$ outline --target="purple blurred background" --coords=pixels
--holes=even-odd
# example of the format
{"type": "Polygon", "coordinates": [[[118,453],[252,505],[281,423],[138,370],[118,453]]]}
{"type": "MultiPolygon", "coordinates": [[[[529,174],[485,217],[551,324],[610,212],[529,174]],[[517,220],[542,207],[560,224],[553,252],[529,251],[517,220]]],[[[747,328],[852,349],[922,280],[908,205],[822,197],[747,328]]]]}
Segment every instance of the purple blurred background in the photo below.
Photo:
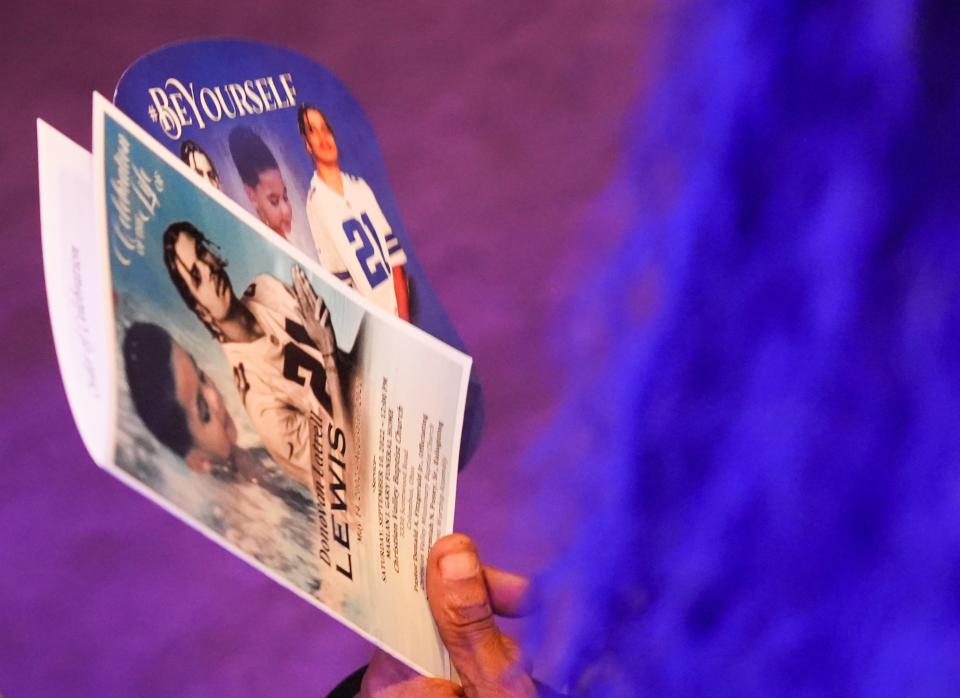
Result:
{"type": "Polygon", "coordinates": [[[481,447],[461,477],[456,527],[478,539],[484,557],[496,564],[531,573],[551,551],[547,540],[514,532],[540,528],[527,520],[529,492],[544,482],[519,466],[524,450],[549,417],[560,386],[555,371],[563,348],[549,345],[551,319],[610,244],[626,212],[621,197],[607,187],[621,161],[627,113],[650,77],[661,20],[648,2],[491,3],[322,5],[303,2],[161,3],[134,10],[131,3],[14,2],[2,11],[2,211],[13,224],[4,230],[0,302],[4,346],[0,377],[5,393],[0,412],[0,693],[20,695],[322,695],[366,659],[371,649],[365,642],[97,469],[84,451],[68,410],[55,362],[43,288],[36,181],[35,118],[39,116],[89,148],[91,90],[110,95],[121,71],[143,53],[173,40],[205,35],[242,36],[284,45],[330,66],[360,99],[379,135],[396,196],[418,255],[474,358],[485,389],[487,421],[481,447]],[[589,237],[581,236],[589,214],[589,237]]]}

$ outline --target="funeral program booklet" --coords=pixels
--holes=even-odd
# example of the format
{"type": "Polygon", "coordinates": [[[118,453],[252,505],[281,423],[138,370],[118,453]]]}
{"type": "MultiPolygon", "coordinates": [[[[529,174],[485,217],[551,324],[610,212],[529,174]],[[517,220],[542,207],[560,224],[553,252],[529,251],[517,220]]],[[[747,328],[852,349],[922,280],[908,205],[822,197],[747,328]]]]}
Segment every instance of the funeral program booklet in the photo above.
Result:
{"type": "MultiPolygon", "coordinates": [[[[434,540],[452,530],[458,461],[471,359],[349,286],[163,146],[106,100],[94,94],[92,155],[41,121],[38,130],[44,268],[55,344],[69,403],[86,447],[99,465],[288,588],[424,674],[449,678],[452,670],[431,618],[424,587],[427,554],[434,540]]],[[[376,260],[388,250],[370,250],[376,260]]]]}

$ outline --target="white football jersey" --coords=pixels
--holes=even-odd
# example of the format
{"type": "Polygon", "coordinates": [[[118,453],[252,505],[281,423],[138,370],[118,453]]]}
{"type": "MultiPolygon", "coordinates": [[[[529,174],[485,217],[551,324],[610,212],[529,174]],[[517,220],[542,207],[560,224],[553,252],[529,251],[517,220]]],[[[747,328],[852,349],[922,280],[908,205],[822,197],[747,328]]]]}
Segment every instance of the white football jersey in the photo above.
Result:
{"type": "Polygon", "coordinates": [[[311,482],[311,440],[315,429],[321,429],[321,435],[330,419],[330,404],[322,355],[309,338],[303,325],[300,309],[291,289],[269,274],[263,274],[256,277],[245,292],[241,302],[250,310],[264,331],[264,336],[252,342],[225,342],[221,345],[233,370],[234,378],[244,406],[266,449],[290,477],[309,486],[311,482]]]}
{"type": "Polygon", "coordinates": [[[363,179],[341,172],[343,196],[332,190],[314,171],[307,198],[307,215],[320,263],[328,270],[342,280],[348,282],[364,296],[395,315],[399,312],[393,278],[393,268],[407,264],[406,255],[381,210],[371,189],[363,179]]]}

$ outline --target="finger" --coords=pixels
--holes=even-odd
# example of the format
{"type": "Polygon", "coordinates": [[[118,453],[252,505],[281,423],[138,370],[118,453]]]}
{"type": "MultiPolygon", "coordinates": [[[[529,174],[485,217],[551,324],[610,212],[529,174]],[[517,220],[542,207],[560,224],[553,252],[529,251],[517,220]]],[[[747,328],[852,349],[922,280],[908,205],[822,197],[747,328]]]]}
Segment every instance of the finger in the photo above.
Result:
{"type": "Polygon", "coordinates": [[[295,295],[302,311],[303,317],[309,317],[314,315],[314,310],[315,298],[305,290],[302,280],[295,284],[295,295]]]}
{"type": "Polygon", "coordinates": [[[362,687],[356,698],[463,698],[464,694],[462,687],[450,681],[423,677],[418,677],[398,683],[378,688],[367,688],[365,683],[362,687]]]}
{"type": "Polygon", "coordinates": [[[298,299],[302,303],[310,302],[312,294],[308,290],[309,288],[304,271],[299,266],[295,266],[293,278],[294,280],[294,289],[298,299]]]}
{"type": "MultiPolygon", "coordinates": [[[[462,687],[452,682],[440,679],[419,677],[389,687],[375,693],[369,694],[371,698],[462,698],[465,694],[462,687]]],[[[364,694],[360,693],[357,698],[363,698],[364,694]]]]}
{"type": "Polygon", "coordinates": [[[385,652],[378,649],[374,653],[363,677],[358,698],[400,698],[404,696],[451,696],[462,695],[457,685],[451,682],[425,678],[409,667],[385,652]]]}
{"type": "Polygon", "coordinates": [[[302,268],[298,266],[299,279],[301,290],[305,296],[316,298],[318,295],[314,289],[311,282],[302,268]]]}
{"type": "Polygon", "coordinates": [[[453,534],[436,541],[428,559],[427,591],[428,598],[440,635],[463,682],[467,695],[525,695],[526,679],[519,662],[519,653],[512,641],[502,636],[494,621],[493,610],[480,563],[474,544],[467,536],[453,534]]]}
{"type": "Polygon", "coordinates": [[[314,307],[310,298],[301,292],[297,293],[297,300],[301,313],[304,318],[310,318],[314,317],[314,307]]]}
{"type": "Polygon", "coordinates": [[[292,272],[292,279],[293,283],[292,286],[293,292],[298,303],[303,304],[302,277],[298,268],[300,267],[294,266],[292,272]]]}
{"type": "Polygon", "coordinates": [[[463,688],[459,685],[453,682],[441,679],[420,677],[420,678],[409,681],[405,687],[410,689],[409,694],[410,698],[419,698],[423,696],[427,698],[464,698],[465,694],[463,688]]]}
{"type": "Polygon", "coordinates": [[[507,617],[518,617],[526,615],[532,610],[532,605],[529,580],[523,576],[508,572],[489,565],[483,565],[483,571],[492,607],[495,614],[507,617]]]}
{"type": "Polygon", "coordinates": [[[417,672],[381,649],[376,648],[364,676],[364,685],[372,684],[377,688],[419,677],[417,672]]]}
{"type": "MultiPolygon", "coordinates": [[[[499,616],[508,617],[523,617],[532,611],[532,600],[531,585],[528,579],[520,575],[514,574],[489,565],[483,565],[484,576],[494,613],[499,616]]],[[[532,665],[528,658],[522,658],[523,667],[529,674],[532,670],[532,665]]]]}
{"type": "Polygon", "coordinates": [[[317,298],[317,304],[315,312],[315,317],[325,326],[329,324],[330,320],[330,314],[328,308],[322,299],[317,298]]]}

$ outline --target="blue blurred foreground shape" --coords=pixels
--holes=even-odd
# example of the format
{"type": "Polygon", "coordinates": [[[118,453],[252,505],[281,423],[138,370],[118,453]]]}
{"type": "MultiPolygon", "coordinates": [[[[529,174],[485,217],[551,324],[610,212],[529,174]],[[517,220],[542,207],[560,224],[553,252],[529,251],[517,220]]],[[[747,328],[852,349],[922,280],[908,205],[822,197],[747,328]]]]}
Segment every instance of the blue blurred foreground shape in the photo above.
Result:
{"type": "Polygon", "coordinates": [[[684,4],[676,15],[661,81],[636,112],[626,180],[636,214],[599,287],[577,299],[563,333],[575,347],[570,398],[556,427],[566,450],[558,454],[545,438],[536,466],[559,469],[560,489],[542,500],[545,517],[576,505],[580,534],[541,582],[545,597],[533,647],[562,636],[564,678],[579,694],[594,696],[952,696],[960,694],[960,137],[960,3],[885,0],[878,2],[715,2],[684,4]]]}

